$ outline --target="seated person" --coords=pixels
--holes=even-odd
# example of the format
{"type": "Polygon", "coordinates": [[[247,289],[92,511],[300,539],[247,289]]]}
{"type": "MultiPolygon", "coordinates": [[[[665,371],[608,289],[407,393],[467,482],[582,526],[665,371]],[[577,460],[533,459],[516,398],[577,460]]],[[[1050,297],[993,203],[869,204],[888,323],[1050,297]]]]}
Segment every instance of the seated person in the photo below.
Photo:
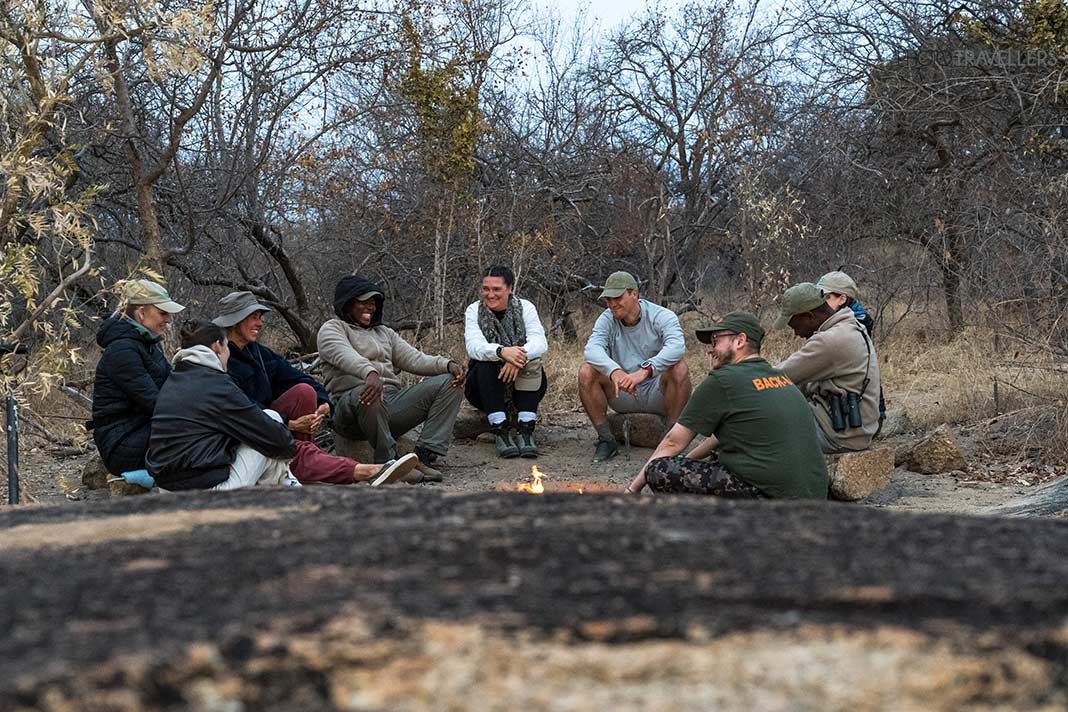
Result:
{"type": "MultiPolygon", "coordinates": [[[[875,320],[873,316],[859,301],[859,289],[853,279],[847,274],[841,271],[833,271],[823,275],[815,285],[823,291],[828,305],[836,311],[846,306],[852,310],[857,320],[865,329],[869,338],[873,338],[873,331],[875,320]]],[[[880,384],[879,393],[879,410],[880,426],[885,418],[886,408],[883,389],[880,384]]]]}
{"type": "Polygon", "coordinates": [[[510,267],[492,266],[486,270],[482,281],[481,300],[468,306],[465,315],[465,343],[469,361],[465,397],[475,408],[485,413],[495,436],[498,457],[536,457],[538,452],[533,435],[538,407],[547,389],[547,379],[540,361],[547,350],[546,337],[536,309],[532,303],[513,294],[514,275],[510,267]],[[515,408],[517,424],[514,428],[507,422],[506,399],[509,395],[515,408]]]}
{"type": "Polygon", "coordinates": [[[366,472],[353,459],[328,454],[316,445],[314,440],[331,408],[329,397],[324,387],[310,376],[293,367],[283,356],[256,342],[270,308],[259,303],[250,291],[228,293],[219,301],[218,314],[211,322],[226,329],[230,353],[228,373],[242,391],[262,408],[272,410],[280,414],[296,440],[297,453],[289,465],[294,475],[301,483],[350,484],[367,478],[355,473],[366,472]]]}
{"type": "Polygon", "coordinates": [[[172,301],[165,287],[147,280],[132,280],[122,284],[122,308],[103,322],[97,333],[97,342],[104,350],[97,364],[92,406],[92,419],[88,425],[104,465],[112,474],[121,475],[144,470],[150,432],[150,423],[160,388],[170,374],[170,366],[161,350],[160,342],[171,321],[172,315],[182,311],[185,307],[172,301]]]}
{"type": "Polygon", "coordinates": [[[382,289],[368,279],[354,275],[342,278],[336,286],[333,305],[337,318],[325,322],[318,332],[318,345],[326,385],[335,402],[334,428],[348,438],[367,440],[373,448],[376,462],[383,462],[396,457],[396,438],[423,423],[415,450],[419,460],[418,469],[427,480],[440,481],[442,475],[433,465],[436,458],[447,454],[455,421],[462,401],[466,373],[463,366],[445,356],[433,356],[423,353],[382,322],[385,298],[382,289]],[[402,388],[400,375],[403,371],[429,377],[410,387],[402,388]]]}
{"type": "Polygon", "coordinates": [[[637,281],[630,273],[619,271],[609,276],[601,294],[608,307],[597,319],[584,351],[585,362],[579,369],[579,391],[582,404],[598,435],[593,462],[602,462],[617,455],[618,446],[608,424],[607,410],[610,405],[617,413],[654,413],[666,420],[669,428],[674,424],[690,396],[692,385],[683,357],[685,353],[685,340],[678,317],[668,309],[639,298],[637,281]]]}
{"type": "MultiPolygon", "coordinates": [[[[226,374],[230,354],[225,329],[209,322],[196,320],[183,328],[180,351],[174,356],[175,371],[161,391],[152,423],[152,435],[147,456],[148,468],[162,489],[172,490],[205,489],[228,490],[257,485],[301,486],[292,474],[288,463],[297,453],[296,442],[277,411],[263,409],[248,398],[226,374]]],[[[408,473],[415,465],[415,457],[409,457],[385,465],[357,465],[351,477],[356,480],[374,479],[374,483],[392,482],[408,473]]]]}
{"type": "Polygon", "coordinates": [[[828,490],[828,471],[817,440],[815,423],[804,397],[788,379],[759,355],[764,332],[755,316],[741,311],[728,313],[719,323],[697,331],[697,338],[705,344],[712,371],[694,392],[675,425],[666,435],[642,470],[624,491],[636,494],[648,484],[654,492],[703,494],[739,498],[826,499],[828,490]],[[684,458],[677,457],[699,432],[707,438],[684,458]],[[712,454],[718,449],[718,456],[707,462],[700,460],[712,454]]]}
{"type": "Polygon", "coordinates": [[[782,298],[782,313],[775,325],[777,329],[789,324],[797,336],[807,339],[800,349],[777,366],[802,390],[809,402],[818,424],[821,449],[827,453],[863,450],[869,447],[879,425],[880,372],[876,350],[867,333],[849,309],[836,310],[826,303],[824,292],[813,283],[801,283],[787,289],[782,298]]]}
{"type": "Polygon", "coordinates": [[[278,413],[264,410],[248,398],[226,374],[229,352],[225,330],[209,322],[195,321],[182,327],[181,348],[173,358],[174,372],[161,390],[152,421],[152,430],[147,457],[148,468],[160,488],[168,490],[209,489],[229,490],[260,484],[300,486],[290,473],[288,463],[296,453],[295,441],[278,413]]]}

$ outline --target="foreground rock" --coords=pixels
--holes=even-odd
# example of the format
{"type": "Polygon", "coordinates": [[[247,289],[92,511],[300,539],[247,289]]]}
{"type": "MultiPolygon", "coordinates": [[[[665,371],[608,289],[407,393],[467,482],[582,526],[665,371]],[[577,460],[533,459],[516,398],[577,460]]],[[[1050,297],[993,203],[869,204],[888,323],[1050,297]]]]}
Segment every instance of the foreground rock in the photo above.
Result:
{"type": "Polygon", "coordinates": [[[907,464],[909,470],[924,474],[936,474],[954,471],[966,471],[968,467],[965,457],[955,434],[949,425],[942,425],[917,444],[908,455],[907,464]]]}
{"type": "Polygon", "coordinates": [[[830,484],[830,492],[835,499],[846,501],[857,501],[865,498],[889,485],[894,467],[894,449],[890,447],[880,447],[864,451],[852,452],[828,457],[828,469],[830,484]]]}
{"type": "Polygon", "coordinates": [[[300,490],[173,494],[109,500],[93,508],[13,508],[0,512],[0,608],[1,710],[526,710],[979,709],[1066,708],[1068,640],[1065,636],[1068,527],[1060,521],[903,514],[832,503],[735,502],[693,497],[487,494],[466,496],[402,489],[311,487],[300,490]]]}

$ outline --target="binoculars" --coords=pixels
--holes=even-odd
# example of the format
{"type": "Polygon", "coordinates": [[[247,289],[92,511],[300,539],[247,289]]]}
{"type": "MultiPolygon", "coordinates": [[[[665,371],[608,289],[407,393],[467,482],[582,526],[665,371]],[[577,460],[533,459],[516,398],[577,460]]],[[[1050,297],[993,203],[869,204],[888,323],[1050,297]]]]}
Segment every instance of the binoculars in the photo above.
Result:
{"type": "Polygon", "coordinates": [[[843,394],[831,393],[829,398],[832,426],[835,432],[842,432],[849,427],[854,428],[861,427],[863,423],[860,411],[860,394],[851,392],[843,394]]]}

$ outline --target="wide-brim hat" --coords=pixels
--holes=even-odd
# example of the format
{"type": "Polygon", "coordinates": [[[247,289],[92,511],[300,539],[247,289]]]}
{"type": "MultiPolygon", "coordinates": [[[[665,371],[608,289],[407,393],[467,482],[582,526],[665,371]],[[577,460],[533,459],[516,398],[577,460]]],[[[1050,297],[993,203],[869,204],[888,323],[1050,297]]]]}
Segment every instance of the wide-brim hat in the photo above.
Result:
{"type": "Polygon", "coordinates": [[[272,311],[268,306],[261,304],[251,292],[247,291],[230,292],[219,300],[219,315],[212,319],[212,323],[221,327],[228,328],[237,324],[252,314],[258,311],[268,312],[272,311]]]}

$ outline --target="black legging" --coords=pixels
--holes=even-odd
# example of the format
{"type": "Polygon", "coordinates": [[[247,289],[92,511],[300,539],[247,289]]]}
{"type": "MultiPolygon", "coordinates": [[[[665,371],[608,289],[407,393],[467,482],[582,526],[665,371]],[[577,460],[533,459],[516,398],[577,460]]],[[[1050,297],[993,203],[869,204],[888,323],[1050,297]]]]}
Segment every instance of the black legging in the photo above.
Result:
{"type": "Polygon", "coordinates": [[[484,413],[501,412],[506,411],[506,390],[512,389],[512,403],[517,411],[536,412],[539,405],[547,390],[547,379],[543,368],[541,386],[535,391],[522,391],[513,389],[513,384],[501,382],[498,378],[499,372],[504,362],[488,362],[471,360],[468,365],[468,372],[465,388],[465,396],[471,405],[484,413]]]}

